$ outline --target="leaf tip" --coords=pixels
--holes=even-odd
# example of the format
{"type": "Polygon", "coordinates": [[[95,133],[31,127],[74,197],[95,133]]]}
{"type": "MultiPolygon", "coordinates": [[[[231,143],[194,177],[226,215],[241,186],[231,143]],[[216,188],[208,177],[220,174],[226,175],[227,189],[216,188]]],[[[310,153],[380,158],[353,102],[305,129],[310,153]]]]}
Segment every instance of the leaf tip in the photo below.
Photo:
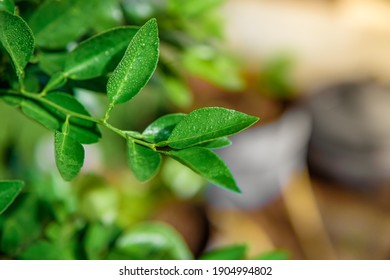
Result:
{"type": "Polygon", "coordinates": [[[238,194],[242,194],[242,192],[240,188],[239,188],[236,184],[235,189],[231,190],[234,192],[238,194]]]}
{"type": "Polygon", "coordinates": [[[149,23],[155,25],[157,25],[157,19],[156,18],[152,18],[148,20],[149,23]]]}

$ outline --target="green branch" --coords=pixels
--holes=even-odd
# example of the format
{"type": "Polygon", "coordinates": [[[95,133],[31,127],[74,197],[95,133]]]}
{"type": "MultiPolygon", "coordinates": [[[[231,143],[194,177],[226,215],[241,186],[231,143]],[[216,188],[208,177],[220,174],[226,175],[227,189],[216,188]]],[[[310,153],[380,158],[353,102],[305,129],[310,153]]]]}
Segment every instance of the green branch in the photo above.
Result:
{"type": "Polygon", "coordinates": [[[134,142],[141,145],[149,148],[156,151],[156,145],[143,140],[138,137],[140,134],[134,131],[125,131],[118,128],[108,123],[106,119],[107,115],[102,119],[98,119],[94,117],[78,113],[71,110],[67,109],[56,103],[50,100],[46,99],[43,95],[26,91],[24,90],[19,92],[12,90],[8,90],[0,89],[0,96],[22,96],[28,99],[33,100],[51,107],[66,115],[66,120],[68,123],[70,118],[77,118],[93,122],[113,132],[127,140],[131,139],[134,142]]]}

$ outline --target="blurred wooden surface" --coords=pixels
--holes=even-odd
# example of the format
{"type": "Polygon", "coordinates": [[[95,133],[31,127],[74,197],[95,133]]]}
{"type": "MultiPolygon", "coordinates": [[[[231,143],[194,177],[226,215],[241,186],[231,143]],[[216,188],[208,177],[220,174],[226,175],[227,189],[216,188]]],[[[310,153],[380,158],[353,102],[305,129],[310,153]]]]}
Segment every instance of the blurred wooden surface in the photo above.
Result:
{"type": "MultiPolygon", "coordinates": [[[[390,259],[390,205],[389,186],[383,186],[376,192],[360,193],[341,186],[318,179],[310,178],[313,195],[313,201],[318,209],[324,226],[322,235],[328,236],[330,244],[324,244],[322,239],[311,226],[310,217],[314,213],[302,214],[299,232],[295,227],[288,209],[282,195],[264,207],[252,211],[217,209],[210,207],[210,218],[214,228],[209,241],[213,244],[225,244],[248,243],[251,256],[274,249],[284,249],[288,251],[291,259],[365,259],[369,260],[390,259]],[[302,240],[301,232],[307,232],[304,236],[308,240],[302,240]],[[329,255],[329,245],[334,252],[329,255]],[[312,247],[308,254],[308,245],[312,247]]],[[[300,195],[290,192],[297,191],[302,187],[290,185],[289,195],[296,198],[300,195]]],[[[295,180],[293,184],[299,184],[299,180],[295,180]]],[[[296,201],[297,205],[306,201],[296,201]]],[[[306,205],[300,205],[305,209],[306,205]]],[[[300,217],[295,215],[296,220],[300,217]]]]}

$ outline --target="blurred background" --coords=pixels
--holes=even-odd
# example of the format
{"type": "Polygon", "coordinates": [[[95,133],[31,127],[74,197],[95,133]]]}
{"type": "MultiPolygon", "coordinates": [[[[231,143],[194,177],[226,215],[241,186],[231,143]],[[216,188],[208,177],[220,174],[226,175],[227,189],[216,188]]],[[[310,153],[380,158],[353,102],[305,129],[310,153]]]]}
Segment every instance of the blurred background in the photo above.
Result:
{"type": "Polygon", "coordinates": [[[232,102],[231,106],[261,116],[260,126],[233,138],[234,145],[222,153],[243,189],[242,197],[225,194],[216,189],[211,189],[208,196],[212,205],[212,220],[218,223],[215,239],[216,243],[250,240],[252,252],[266,248],[286,248],[294,259],[390,259],[390,194],[389,135],[390,113],[388,51],[390,40],[389,1],[342,0],[328,1],[254,1],[231,1],[226,2],[222,10],[225,18],[226,38],[230,49],[244,61],[248,86],[243,94],[232,102]]]}
{"type": "MultiPolygon", "coordinates": [[[[237,258],[260,258],[272,252],[278,252],[281,259],[390,259],[390,52],[390,0],[246,0],[158,1],[117,0],[108,2],[99,25],[94,32],[122,24],[141,24],[151,17],[157,17],[161,41],[160,65],[149,86],[129,104],[114,112],[112,122],[119,127],[141,131],[158,116],[173,112],[188,112],[199,107],[218,106],[234,109],[260,117],[260,122],[254,127],[232,138],[233,146],[217,151],[230,168],[242,190],[242,194],[234,194],[208,184],[190,170],[173,161],[166,159],[157,177],[143,185],[136,181],[126,166],[125,143],[107,131],[103,131],[102,142],[86,147],[86,163],[80,176],[71,183],[64,183],[55,169],[52,136],[43,128],[4,103],[0,103],[1,132],[0,137],[0,179],[21,178],[26,180],[26,190],[0,219],[0,258],[41,258],[178,258],[201,257],[210,250],[244,245],[246,254],[238,254],[237,258]],[[165,255],[143,254],[129,250],[126,242],[138,233],[170,235],[164,230],[145,228],[145,222],[160,221],[178,234],[178,238],[169,244],[177,249],[165,255]]],[[[78,84],[74,93],[94,114],[102,115],[107,101],[96,84],[78,84]]],[[[50,74],[52,64],[41,65],[50,74]]],[[[50,61],[52,53],[42,54],[50,61]]],[[[34,1],[18,1],[23,5],[34,1]]]]}

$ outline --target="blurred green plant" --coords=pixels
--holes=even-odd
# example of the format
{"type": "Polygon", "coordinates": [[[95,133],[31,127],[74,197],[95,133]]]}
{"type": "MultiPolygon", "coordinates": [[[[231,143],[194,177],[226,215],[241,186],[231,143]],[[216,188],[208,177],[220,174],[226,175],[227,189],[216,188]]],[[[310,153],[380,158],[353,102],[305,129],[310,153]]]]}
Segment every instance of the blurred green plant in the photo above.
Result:
{"type": "Polygon", "coordinates": [[[182,236],[170,225],[148,218],[155,209],[157,203],[169,195],[156,188],[152,184],[138,185],[129,177],[122,180],[121,184],[113,186],[104,177],[93,175],[84,176],[79,180],[68,182],[62,181],[58,176],[37,174],[27,192],[23,192],[15,203],[11,205],[9,209],[0,216],[0,259],[6,258],[19,259],[89,259],[93,260],[106,259],[188,259],[217,260],[273,259],[278,260],[288,259],[288,253],[279,250],[270,252],[253,257],[248,257],[248,246],[244,244],[231,245],[207,250],[196,257],[189,249],[182,236]],[[134,206],[138,203],[142,203],[142,207],[134,206]],[[132,188],[127,188],[128,184],[132,184],[132,188]]]}
{"type": "Polygon", "coordinates": [[[104,178],[94,175],[85,176],[77,182],[70,183],[60,180],[57,176],[37,174],[26,192],[21,193],[19,198],[0,217],[0,259],[6,258],[19,259],[193,259],[194,257],[181,236],[174,228],[164,223],[147,219],[157,201],[163,199],[164,195],[150,185],[137,185],[133,182],[126,180],[120,185],[112,186],[104,178]],[[136,203],[142,203],[142,207],[134,208],[136,203]],[[132,188],[127,188],[128,183],[132,183],[132,188]]]}
{"type": "MultiPolygon", "coordinates": [[[[201,17],[201,22],[210,27],[215,23],[207,12],[221,1],[201,1],[195,2],[170,0],[161,5],[160,1],[97,1],[66,0],[58,1],[17,1],[0,1],[0,99],[6,104],[20,109],[23,114],[45,127],[54,134],[55,163],[62,177],[66,181],[74,179],[84,165],[84,145],[96,143],[102,137],[99,126],[120,136],[126,141],[128,165],[137,179],[143,182],[152,179],[159,170],[163,156],[180,162],[211,182],[233,192],[240,192],[229,169],[213,150],[232,144],[227,137],[243,130],[254,124],[259,119],[236,111],[214,107],[197,109],[187,114],[178,113],[165,115],[150,123],[143,132],[121,129],[109,123],[110,115],[121,104],[130,102],[153,77],[175,93],[172,100],[177,100],[177,92],[185,91],[186,86],[181,76],[183,65],[172,65],[170,56],[186,56],[189,45],[198,40],[204,43],[206,36],[190,21],[201,17]],[[76,93],[78,88],[107,93],[107,108],[102,116],[96,117],[90,113],[93,109],[85,107],[76,93]],[[158,17],[162,8],[168,17],[158,17]],[[162,18],[158,27],[156,18],[162,18]]],[[[115,258],[191,258],[188,250],[176,232],[164,224],[146,224],[123,231],[114,224],[108,227],[95,222],[87,223],[75,215],[71,199],[57,205],[58,200],[44,199],[39,195],[22,194],[19,202],[0,217],[1,237],[1,253],[11,258],[32,259],[115,258]],[[145,237],[146,247],[150,246],[150,250],[141,251],[134,240],[140,233],[145,237]],[[85,241],[85,247],[81,250],[76,242],[81,239],[85,241]],[[156,237],[161,239],[158,243],[152,244],[156,237]]],[[[0,185],[0,211],[4,211],[20,191],[22,182],[3,181],[0,185]]],[[[214,73],[226,67],[214,67],[209,57],[208,62],[214,73]]],[[[190,69],[199,69],[191,58],[190,69]]],[[[223,80],[217,80],[211,77],[215,82],[223,84],[223,80]]],[[[202,71],[194,70],[195,74],[200,75],[202,71]]],[[[201,69],[206,69],[208,65],[202,64],[201,69]]],[[[222,65],[231,65],[222,61],[222,65]]]]}
{"type": "Polygon", "coordinates": [[[289,256],[287,252],[282,250],[276,250],[261,254],[253,258],[248,258],[248,246],[244,244],[239,244],[235,245],[231,245],[210,250],[206,252],[199,258],[205,260],[243,260],[247,259],[264,260],[287,260],[289,256]]]}
{"type": "MultiPolygon", "coordinates": [[[[134,174],[141,181],[147,181],[156,174],[159,168],[162,154],[174,158],[214,183],[231,190],[239,191],[227,167],[211,149],[222,147],[231,144],[225,137],[241,131],[255,123],[259,119],[239,112],[222,108],[202,108],[187,114],[170,114],[162,117],[153,122],[141,133],[134,131],[125,131],[111,125],[108,121],[111,113],[115,106],[129,101],[140,92],[149,80],[157,66],[159,51],[158,27],[155,19],[151,19],[140,28],[128,27],[115,28],[101,33],[82,42],[66,56],[63,69],[53,74],[40,91],[31,91],[26,81],[27,67],[34,52],[35,42],[37,47],[58,47],[73,39],[75,34],[69,34],[66,41],[58,41],[53,32],[46,36],[41,33],[40,29],[51,28],[49,20],[42,21],[40,14],[47,14],[46,9],[65,9],[78,3],[73,1],[48,2],[32,15],[30,20],[35,36],[29,26],[22,18],[7,11],[0,11],[1,35],[0,40],[15,70],[16,79],[10,79],[9,88],[0,88],[1,98],[8,104],[19,107],[23,113],[54,132],[56,165],[62,177],[66,180],[71,180],[78,174],[83,165],[84,151],[82,144],[90,144],[98,142],[101,135],[98,125],[104,127],[121,136],[126,140],[128,148],[128,163],[134,174]],[[106,88],[109,104],[103,118],[94,118],[73,95],[59,90],[68,79],[79,80],[91,79],[110,73],[106,88]]],[[[54,23],[58,24],[58,17],[54,23]]]]}
{"type": "Polygon", "coordinates": [[[281,53],[265,62],[260,72],[260,79],[259,86],[261,90],[266,92],[270,96],[277,99],[287,99],[293,97],[295,93],[295,89],[291,80],[291,71],[294,65],[294,58],[291,54],[285,53],[281,53]]]}
{"type": "Polygon", "coordinates": [[[6,210],[16,197],[21,191],[24,183],[21,181],[0,181],[0,214],[2,213],[6,210]]]}

